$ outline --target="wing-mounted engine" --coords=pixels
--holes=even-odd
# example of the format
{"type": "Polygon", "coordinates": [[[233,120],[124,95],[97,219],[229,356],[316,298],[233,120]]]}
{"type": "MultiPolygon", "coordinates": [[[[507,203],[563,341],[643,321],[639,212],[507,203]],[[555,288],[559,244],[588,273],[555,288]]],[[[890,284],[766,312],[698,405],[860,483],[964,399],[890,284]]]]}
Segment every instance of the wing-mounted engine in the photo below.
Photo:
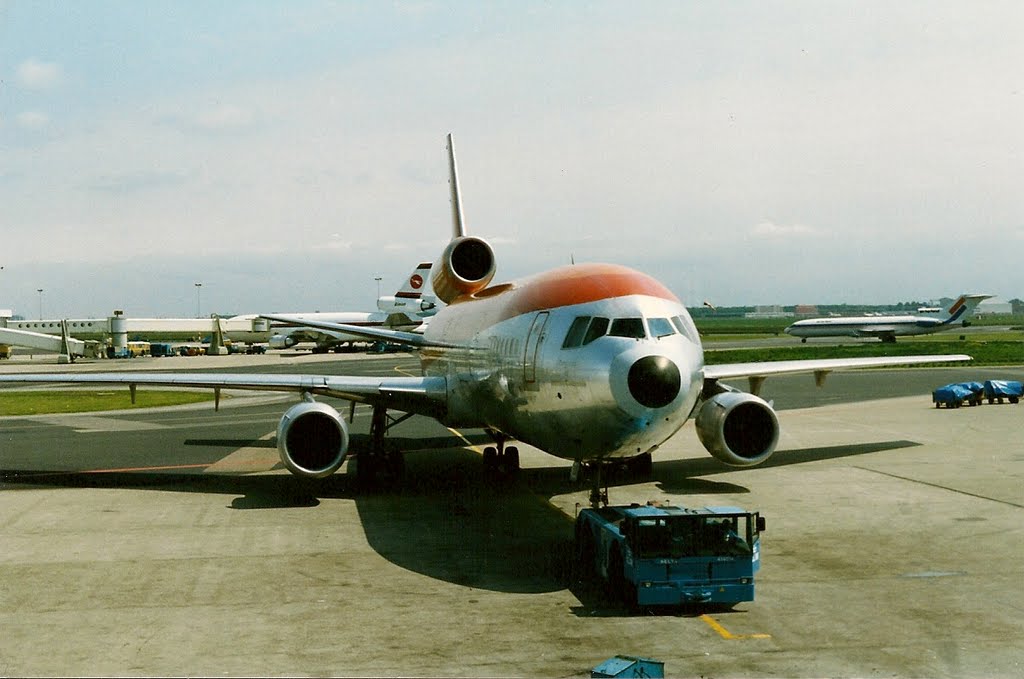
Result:
{"type": "Polygon", "coordinates": [[[322,478],[330,475],[339,469],[345,458],[349,443],[348,430],[341,415],[333,408],[325,404],[313,401],[305,401],[290,408],[281,419],[277,432],[278,450],[282,461],[291,473],[303,477],[322,478]]]}
{"type": "Polygon", "coordinates": [[[457,297],[478,292],[486,287],[495,275],[496,269],[494,252],[489,244],[480,238],[465,236],[461,236],[451,240],[438,261],[432,268],[431,279],[432,287],[436,297],[446,304],[450,303],[457,297]]]}
{"type": "Polygon", "coordinates": [[[298,341],[293,335],[287,334],[282,334],[278,333],[269,337],[268,342],[269,346],[273,349],[287,349],[296,345],[298,341]]]}
{"type": "Polygon", "coordinates": [[[704,402],[696,416],[695,425],[700,441],[712,456],[728,465],[743,467],[757,465],[768,459],[774,451],[779,435],[779,424],[775,413],[771,406],[761,398],[748,393],[736,391],[727,391],[715,395],[704,402]]]}

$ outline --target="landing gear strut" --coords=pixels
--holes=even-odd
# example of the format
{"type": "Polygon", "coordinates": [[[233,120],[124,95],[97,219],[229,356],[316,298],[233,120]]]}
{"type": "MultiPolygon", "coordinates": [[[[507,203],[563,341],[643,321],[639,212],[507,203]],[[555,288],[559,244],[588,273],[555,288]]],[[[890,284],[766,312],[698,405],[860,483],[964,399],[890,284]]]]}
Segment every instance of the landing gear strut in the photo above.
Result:
{"type": "Polygon", "coordinates": [[[372,484],[379,480],[398,481],[404,474],[404,457],[400,450],[386,450],[384,441],[387,430],[411,417],[412,413],[407,413],[397,418],[393,418],[388,415],[386,407],[375,405],[373,409],[370,430],[370,449],[358,453],[355,458],[357,480],[362,484],[372,484]]]}
{"type": "Polygon", "coordinates": [[[513,446],[506,447],[507,438],[501,433],[494,431],[487,432],[495,439],[496,446],[487,446],[483,452],[483,463],[485,475],[496,478],[507,478],[515,476],[519,472],[520,466],[519,452],[517,447],[513,446]]]}
{"type": "Polygon", "coordinates": [[[591,508],[596,509],[603,505],[607,506],[609,502],[608,497],[608,490],[607,483],[602,484],[605,464],[599,462],[587,463],[577,460],[574,462],[570,472],[570,479],[574,484],[581,479],[585,475],[589,476],[591,481],[591,489],[589,500],[591,508]]]}
{"type": "Polygon", "coordinates": [[[605,483],[602,490],[602,481],[604,465],[599,462],[592,465],[591,484],[591,489],[589,499],[591,507],[596,509],[609,504],[607,483],[605,483]]]}

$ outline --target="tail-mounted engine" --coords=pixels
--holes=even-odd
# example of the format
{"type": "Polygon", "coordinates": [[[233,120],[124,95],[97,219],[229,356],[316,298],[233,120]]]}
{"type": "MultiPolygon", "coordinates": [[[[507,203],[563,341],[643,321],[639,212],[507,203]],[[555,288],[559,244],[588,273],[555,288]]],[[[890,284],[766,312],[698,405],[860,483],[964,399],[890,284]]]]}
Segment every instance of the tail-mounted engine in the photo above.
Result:
{"type": "Polygon", "coordinates": [[[345,458],[349,443],[349,435],[343,419],[335,409],[325,404],[313,401],[305,401],[290,408],[281,419],[277,432],[278,450],[282,461],[290,472],[301,477],[323,478],[330,475],[339,469],[345,458]]]}
{"type": "Polygon", "coordinates": [[[728,465],[744,467],[760,464],[770,457],[778,443],[779,425],[775,412],[769,404],[759,397],[743,392],[729,391],[712,396],[701,407],[695,420],[695,424],[699,439],[712,456],[728,465]]]}
{"type": "Polygon", "coordinates": [[[491,246],[484,240],[473,237],[461,236],[450,241],[437,263],[432,268],[431,280],[433,290],[438,299],[447,304],[462,295],[473,294],[485,288],[490,282],[496,271],[495,257],[491,246]]]}

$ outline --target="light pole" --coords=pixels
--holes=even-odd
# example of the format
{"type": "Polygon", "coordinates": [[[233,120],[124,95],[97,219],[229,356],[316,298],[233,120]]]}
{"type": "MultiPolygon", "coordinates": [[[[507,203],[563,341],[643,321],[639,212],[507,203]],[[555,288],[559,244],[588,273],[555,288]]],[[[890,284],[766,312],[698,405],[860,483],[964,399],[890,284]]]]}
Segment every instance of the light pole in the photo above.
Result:
{"type": "Polygon", "coordinates": [[[201,318],[201,292],[202,282],[196,282],[195,284],[197,299],[197,318],[201,318]]]}
{"type": "Polygon", "coordinates": [[[377,296],[378,300],[380,298],[381,288],[381,283],[382,277],[378,276],[373,279],[377,282],[377,296]]]}
{"type": "Polygon", "coordinates": [[[40,288],[36,290],[39,294],[39,320],[43,320],[43,307],[42,294],[45,290],[40,288]]]}

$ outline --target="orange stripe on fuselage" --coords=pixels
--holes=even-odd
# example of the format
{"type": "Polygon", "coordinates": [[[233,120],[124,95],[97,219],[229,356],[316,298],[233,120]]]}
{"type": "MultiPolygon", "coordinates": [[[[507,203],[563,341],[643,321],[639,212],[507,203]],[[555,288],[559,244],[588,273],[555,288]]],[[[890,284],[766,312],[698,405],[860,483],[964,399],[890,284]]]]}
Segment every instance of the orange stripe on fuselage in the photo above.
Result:
{"type": "Polygon", "coordinates": [[[473,334],[471,328],[477,330],[513,317],[539,311],[621,297],[636,295],[655,297],[678,303],[678,298],[660,282],[648,275],[620,265],[602,264],[579,264],[561,267],[517,281],[493,286],[472,295],[464,295],[454,300],[429,323],[428,335],[437,330],[440,337],[450,328],[454,334],[463,337],[473,334]]]}

